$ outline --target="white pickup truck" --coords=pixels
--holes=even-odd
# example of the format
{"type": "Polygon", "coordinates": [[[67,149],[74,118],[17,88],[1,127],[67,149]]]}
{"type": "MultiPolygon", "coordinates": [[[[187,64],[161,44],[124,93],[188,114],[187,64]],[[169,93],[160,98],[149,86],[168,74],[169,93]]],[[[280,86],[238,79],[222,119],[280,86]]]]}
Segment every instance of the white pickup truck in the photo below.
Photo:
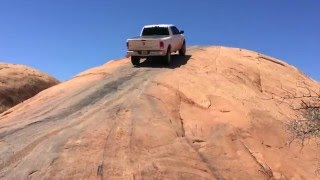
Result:
{"type": "Polygon", "coordinates": [[[144,26],[141,32],[141,35],[137,37],[131,38],[127,40],[127,57],[131,57],[131,61],[133,65],[138,66],[140,63],[140,59],[150,57],[156,56],[160,56],[164,57],[163,60],[165,65],[169,65],[171,62],[171,53],[179,51],[179,55],[185,56],[186,50],[186,43],[184,35],[184,31],[179,31],[174,25],[168,24],[161,24],[157,25],[150,25],[144,26]]]}

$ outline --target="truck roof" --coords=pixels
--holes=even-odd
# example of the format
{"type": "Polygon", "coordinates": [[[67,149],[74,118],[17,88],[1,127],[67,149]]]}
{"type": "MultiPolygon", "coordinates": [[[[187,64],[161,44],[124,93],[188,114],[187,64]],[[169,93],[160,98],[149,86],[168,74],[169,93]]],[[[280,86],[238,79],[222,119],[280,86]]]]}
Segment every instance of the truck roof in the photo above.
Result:
{"type": "Polygon", "coordinates": [[[175,25],[172,24],[155,24],[151,25],[147,25],[143,27],[145,28],[154,27],[170,27],[175,25]]]}

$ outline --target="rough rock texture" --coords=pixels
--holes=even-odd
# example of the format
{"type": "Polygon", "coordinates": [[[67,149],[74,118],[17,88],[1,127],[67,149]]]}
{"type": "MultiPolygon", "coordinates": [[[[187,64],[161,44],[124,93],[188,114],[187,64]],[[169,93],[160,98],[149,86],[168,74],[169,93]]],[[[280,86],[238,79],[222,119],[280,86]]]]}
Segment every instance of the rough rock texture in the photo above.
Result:
{"type": "Polygon", "coordinates": [[[1,113],[12,107],[17,104],[35,95],[39,92],[47,88],[57,84],[58,82],[57,80],[41,72],[26,66],[13,64],[0,63],[0,113],[1,113]]]}
{"type": "Polygon", "coordinates": [[[192,47],[187,50],[190,55],[185,58],[175,56],[173,65],[166,69],[154,61],[145,61],[140,68],[133,67],[128,58],[112,61],[100,67],[94,68],[82,73],[68,81],[43,91],[34,97],[16,106],[0,116],[0,178],[15,179],[40,179],[44,178],[61,179],[206,179],[315,179],[315,159],[320,151],[314,143],[310,141],[301,151],[301,146],[294,141],[289,147],[285,123],[297,113],[290,108],[290,102],[282,102],[281,98],[289,93],[306,94],[306,88],[320,89],[319,83],[307,77],[297,69],[281,61],[252,51],[222,47],[192,47]]]}

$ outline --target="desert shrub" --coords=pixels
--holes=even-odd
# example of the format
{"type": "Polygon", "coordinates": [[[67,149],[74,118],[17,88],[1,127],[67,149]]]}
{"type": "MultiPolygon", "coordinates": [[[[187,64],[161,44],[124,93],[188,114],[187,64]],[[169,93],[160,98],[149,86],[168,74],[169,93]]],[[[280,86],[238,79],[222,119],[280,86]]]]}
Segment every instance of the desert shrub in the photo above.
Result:
{"type": "MultiPolygon", "coordinates": [[[[288,129],[291,135],[289,142],[290,145],[293,141],[297,141],[301,143],[301,151],[303,148],[305,143],[311,140],[315,140],[320,147],[320,89],[318,93],[307,88],[309,93],[305,95],[299,96],[294,95],[290,94],[291,95],[286,96],[286,99],[290,99],[295,101],[299,100],[298,106],[291,106],[297,113],[296,117],[288,123],[288,129]]],[[[320,157],[317,157],[316,162],[316,169],[315,173],[320,176],[320,157]]]]}
{"type": "Polygon", "coordinates": [[[296,107],[294,110],[298,111],[298,114],[294,120],[289,123],[288,127],[292,135],[292,141],[296,140],[300,140],[302,144],[302,146],[306,139],[307,140],[314,138],[319,141],[320,135],[320,95],[318,94],[308,97],[304,97],[301,101],[299,107],[296,107]]]}

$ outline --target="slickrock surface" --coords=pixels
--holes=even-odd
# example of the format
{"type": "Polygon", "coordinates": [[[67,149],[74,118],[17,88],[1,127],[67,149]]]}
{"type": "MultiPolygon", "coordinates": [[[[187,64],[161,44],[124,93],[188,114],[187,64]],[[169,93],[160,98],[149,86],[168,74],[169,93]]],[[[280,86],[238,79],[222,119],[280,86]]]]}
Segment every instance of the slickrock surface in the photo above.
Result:
{"type": "Polygon", "coordinates": [[[56,79],[44,73],[29,67],[22,65],[10,64],[4,63],[0,63],[0,113],[1,113],[12,107],[17,104],[35,95],[43,90],[59,83],[56,79]]]}
{"type": "Polygon", "coordinates": [[[191,47],[187,50],[190,55],[184,58],[177,56],[173,57],[174,64],[169,68],[165,68],[155,61],[146,61],[139,67],[133,67],[127,58],[112,61],[82,73],[70,80],[43,91],[32,98],[16,106],[0,116],[0,178],[10,179],[187,179],[315,179],[315,159],[320,152],[315,143],[309,142],[302,150],[299,142],[293,142],[290,147],[287,143],[289,136],[285,125],[297,112],[290,107],[291,102],[282,102],[281,98],[289,93],[302,94],[307,93],[306,87],[316,90],[320,88],[320,84],[311,79],[289,64],[255,52],[235,48],[217,47],[191,47]]]}

